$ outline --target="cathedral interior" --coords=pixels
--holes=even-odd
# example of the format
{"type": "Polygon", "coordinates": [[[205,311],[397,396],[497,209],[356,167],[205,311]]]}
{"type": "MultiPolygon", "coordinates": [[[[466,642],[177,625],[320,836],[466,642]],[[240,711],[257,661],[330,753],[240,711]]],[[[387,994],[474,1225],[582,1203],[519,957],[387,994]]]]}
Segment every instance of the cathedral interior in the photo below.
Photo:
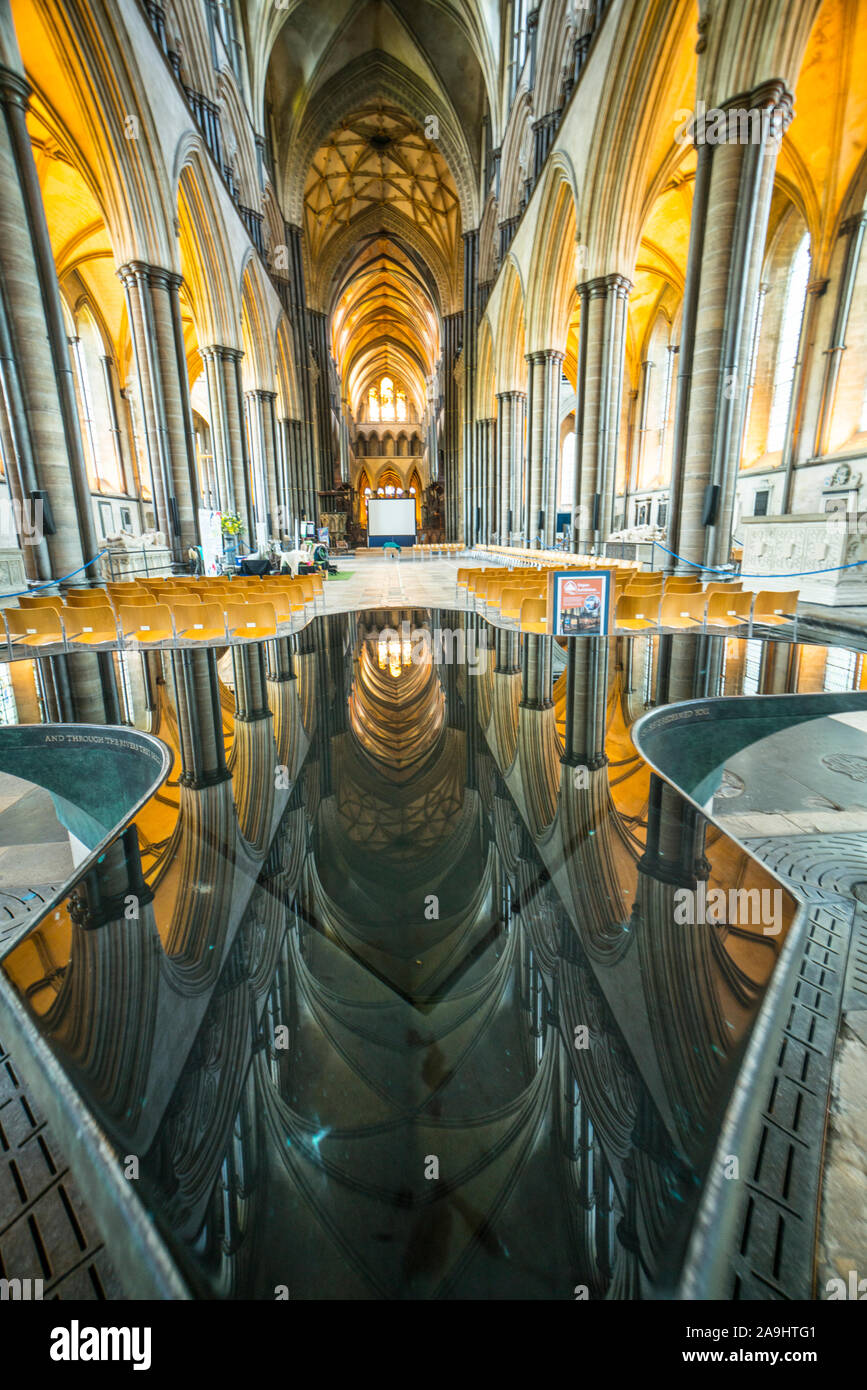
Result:
{"type": "Polygon", "coordinates": [[[867,1273],[867,156],[867,0],[0,0],[0,1279],[4,1298],[103,1300],[821,1300],[867,1273]]]}

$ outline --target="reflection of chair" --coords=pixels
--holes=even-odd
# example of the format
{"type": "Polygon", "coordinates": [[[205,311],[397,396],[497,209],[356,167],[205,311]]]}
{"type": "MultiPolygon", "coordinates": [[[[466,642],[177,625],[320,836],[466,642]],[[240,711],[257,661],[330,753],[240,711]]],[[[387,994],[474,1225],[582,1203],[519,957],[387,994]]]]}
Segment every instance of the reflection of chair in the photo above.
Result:
{"type": "Polygon", "coordinates": [[[624,628],[631,631],[640,631],[656,627],[659,608],[659,595],[643,597],[624,594],[617,602],[615,620],[615,627],[624,628]]]}
{"type": "Polygon", "coordinates": [[[274,605],[270,602],[255,602],[253,603],[230,603],[225,606],[226,625],[230,635],[247,639],[261,639],[276,636],[277,622],[274,605]]]}
{"type": "Polygon", "coordinates": [[[118,637],[116,616],[111,607],[105,603],[100,607],[89,605],[80,605],[73,607],[67,607],[62,610],[62,617],[67,639],[76,645],[95,645],[108,642],[116,642],[118,637]]]}
{"type": "Polygon", "coordinates": [[[158,603],[152,606],[119,606],[118,611],[118,622],[125,640],[150,643],[171,640],[174,636],[170,608],[164,603],[158,603]]]}
{"type": "Polygon", "coordinates": [[[662,628],[689,629],[703,626],[706,604],[704,593],[700,592],[677,592],[663,596],[660,611],[659,624],[662,628]]]}
{"type": "Polygon", "coordinates": [[[776,625],[784,623],[796,616],[799,591],[778,592],[770,591],[761,591],[756,594],[752,618],[753,624],[776,625]]]}
{"type": "Polygon", "coordinates": [[[709,626],[722,626],[726,627],[747,625],[750,621],[753,599],[753,592],[730,591],[728,586],[724,586],[724,591],[712,593],[708,599],[707,622],[709,626]]]}
{"type": "Polygon", "coordinates": [[[539,633],[545,633],[549,632],[547,618],[547,598],[525,597],[521,605],[520,616],[520,626],[522,632],[539,633]]]}
{"type": "Polygon", "coordinates": [[[60,613],[52,607],[24,608],[7,607],[3,610],[10,642],[33,647],[45,646],[63,641],[63,631],[60,613]]]}
{"type": "Polygon", "coordinates": [[[190,602],[186,600],[173,600],[169,606],[175,631],[178,636],[191,641],[226,641],[226,625],[222,605],[217,602],[190,602]]]}

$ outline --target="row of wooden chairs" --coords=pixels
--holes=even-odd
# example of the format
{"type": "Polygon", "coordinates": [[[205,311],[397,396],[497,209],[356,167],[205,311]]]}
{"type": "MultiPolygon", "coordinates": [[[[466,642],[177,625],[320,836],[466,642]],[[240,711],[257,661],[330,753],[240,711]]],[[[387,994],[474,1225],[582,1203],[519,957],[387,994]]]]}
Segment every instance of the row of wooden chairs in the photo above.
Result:
{"type": "Polygon", "coordinates": [[[224,604],[216,602],[179,602],[145,605],[94,606],[90,605],[3,609],[8,640],[14,645],[36,648],[68,643],[84,647],[129,641],[150,644],[178,640],[218,643],[234,638],[260,640],[277,636],[278,624],[291,621],[292,609],[289,597],[276,593],[264,601],[237,602],[224,604]]]}
{"type": "Polygon", "coordinates": [[[256,640],[276,636],[278,625],[288,623],[321,595],[322,583],[320,576],[269,576],[266,584],[255,578],[226,581],[153,581],[68,592],[63,598],[55,595],[22,595],[18,606],[4,609],[7,638],[13,645],[44,647],[68,642],[83,646],[130,641],[155,643],[180,639],[199,642],[219,642],[234,638],[256,640]]]}
{"type": "Polygon", "coordinates": [[[413,558],[432,558],[436,555],[447,556],[462,553],[466,548],[463,543],[442,543],[435,543],[413,544],[410,552],[413,558]]]}
{"type": "Polygon", "coordinates": [[[799,591],[779,592],[773,591],[745,592],[730,585],[712,584],[705,591],[646,594],[634,594],[631,589],[618,599],[614,626],[631,631],[640,631],[652,628],[687,630],[709,626],[717,627],[762,626],[778,626],[796,615],[799,591]]]}

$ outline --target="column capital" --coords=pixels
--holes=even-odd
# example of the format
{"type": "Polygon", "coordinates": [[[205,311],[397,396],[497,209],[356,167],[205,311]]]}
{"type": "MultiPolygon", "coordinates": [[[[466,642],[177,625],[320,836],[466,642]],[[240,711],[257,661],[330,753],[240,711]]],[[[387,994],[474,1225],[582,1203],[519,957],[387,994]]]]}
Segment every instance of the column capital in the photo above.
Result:
{"type": "Polygon", "coordinates": [[[838,236],[851,236],[867,224],[867,212],[862,211],[846,218],[840,225],[838,236]]]}
{"type": "Polygon", "coordinates": [[[818,298],[824,295],[830,282],[829,278],[818,278],[809,282],[807,286],[807,294],[818,298]]]}
{"type": "Polygon", "coordinates": [[[626,298],[633,288],[633,283],[626,277],[617,273],[605,276],[605,282],[608,289],[614,293],[617,297],[626,298]]]}
{"type": "Polygon", "coordinates": [[[496,400],[508,400],[513,401],[520,400],[526,400],[526,392],[518,389],[513,389],[496,393],[496,400]]]}
{"type": "Polygon", "coordinates": [[[590,299],[604,297],[607,293],[608,285],[607,281],[608,277],[603,276],[599,276],[587,281],[580,287],[590,299]]]}
{"type": "Polygon", "coordinates": [[[133,283],[142,281],[149,284],[161,284],[170,289],[178,289],[182,283],[183,277],[177,272],[173,271],[138,260],[134,260],[125,263],[117,269],[116,273],[124,285],[129,288],[133,283]]]}
{"type": "Polygon", "coordinates": [[[0,65],[0,99],[6,104],[16,105],[26,112],[29,108],[33,88],[24,75],[4,65],[0,65]]]}

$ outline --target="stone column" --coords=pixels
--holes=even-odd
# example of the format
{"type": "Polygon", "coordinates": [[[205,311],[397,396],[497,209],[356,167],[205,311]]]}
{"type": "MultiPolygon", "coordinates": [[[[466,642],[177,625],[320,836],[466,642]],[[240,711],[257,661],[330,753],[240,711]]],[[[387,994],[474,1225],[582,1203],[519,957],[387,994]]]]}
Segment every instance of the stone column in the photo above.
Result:
{"type": "Polygon", "coordinates": [[[599,480],[601,495],[600,529],[602,541],[607,540],[613,523],[622,404],[627,302],[633,284],[626,278],[618,274],[606,276],[606,314],[602,405],[600,415],[599,480]]]}
{"type": "Polygon", "coordinates": [[[447,540],[456,541],[460,535],[460,518],[458,506],[459,486],[458,470],[459,466],[459,409],[457,387],[454,372],[463,330],[463,313],[458,313],[443,317],[444,339],[442,362],[444,484],[445,529],[447,540]]]}
{"type": "Polygon", "coordinates": [[[841,364],[846,347],[845,340],[867,220],[867,212],[862,212],[846,219],[841,225],[839,235],[845,239],[844,259],[839,279],[830,342],[825,358],[825,369],[813,450],[813,457],[820,458],[827,452],[841,364]]]}
{"type": "Polygon", "coordinates": [[[536,546],[536,537],[541,531],[541,548],[549,548],[553,545],[556,516],[556,480],[559,451],[559,399],[562,353],[551,348],[531,353],[527,357],[529,372],[528,418],[527,505],[528,532],[536,546]]]}
{"type": "Polygon", "coordinates": [[[265,523],[268,535],[274,535],[279,515],[279,502],[277,484],[277,468],[274,411],[276,392],[256,389],[245,394],[252,458],[251,462],[252,476],[255,480],[256,520],[265,523]]]}
{"type": "Polygon", "coordinates": [[[759,137],[753,142],[712,145],[710,160],[700,154],[701,180],[697,177],[687,274],[680,369],[688,384],[686,415],[676,427],[676,448],[672,482],[672,527],[670,548],[688,560],[713,567],[729,562],[733,500],[742,442],[753,316],[765,244],[776,159],[782,132],[791,116],[791,95],[775,80],[727,102],[724,109],[751,110],[750,133],[759,137]],[[706,235],[713,238],[705,250],[706,235]]]}
{"type": "Polygon", "coordinates": [[[579,377],[577,389],[576,428],[576,481],[578,492],[579,537],[578,550],[586,555],[595,543],[601,520],[602,461],[600,457],[600,441],[605,414],[603,401],[604,331],[607,290],[605,277],[598,277],[578,287],[581,300],[581,341],[579,347],[579,377]]]}
{"type": "Polygon", "coordinates": [[[502,544],[509,544],[510,532],[519,530],[521,510],[519,496],[520,465],[523,443],[524,415],[526,396],[518,390],[498,393],[497,450],[499,485],[498,528],[502,544]]]}
{"type": "Polygon", "coordinates": [[[475,441],[474,418],[476,367],[476,341],[478,314],[478,231],[472,230],[463,234],[464,260],[463,303],[463,346],[462,353],[464,384],[463,478],[464,496],[464,533],[466,537],[475,539],[475,508],[478,502],[470,481],[475,477],[475,441]]]}
{"type": "Polygon", "coordinates": [[[142,418],[158,526],[165,533],[176,560],[185,560],[187,547],[198,543],[198,489],[191,412],[182,337],[178,293],[181,278],[171,272],[139,262],[130,262],[117,271],[127,293],[128,311],[140,392],[142,418]]]}
{"type": "Polygon", "coordinates": [[[4,447],[8,445],[13,498],[32,503],[34,493],[45,491],[53,515],[54,531],[36,546],[24,546],[25,563],[32,579],[69,574],[98,553],[92,505],[54,259],[26,119],[31,89],[22,73],[0,65],[0,177],[3,189],[0,211],[0,361],[4,390],[4,447]]]}

